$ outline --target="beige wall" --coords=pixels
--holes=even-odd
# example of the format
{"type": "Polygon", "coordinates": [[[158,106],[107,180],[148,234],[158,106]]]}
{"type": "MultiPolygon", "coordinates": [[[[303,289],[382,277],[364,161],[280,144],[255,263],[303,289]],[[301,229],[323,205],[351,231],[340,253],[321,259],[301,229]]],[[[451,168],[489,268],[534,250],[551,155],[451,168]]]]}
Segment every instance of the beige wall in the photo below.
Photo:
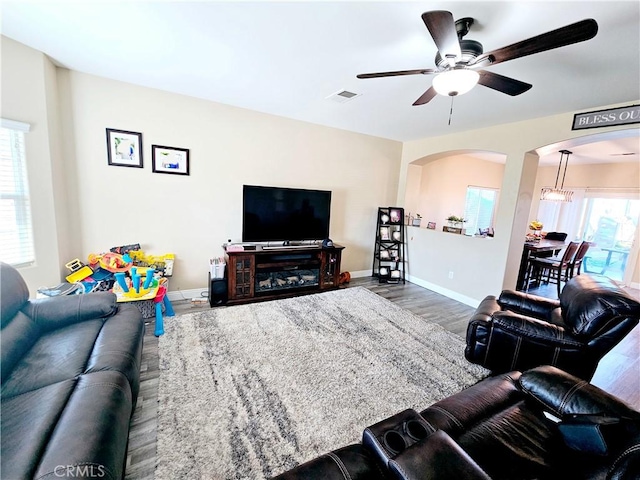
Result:
{"type": "Polygon", "coordinates": [[[283,118],[60,69],[58,73],[60,112],[65,127],[64,144],[65,172],[74,182],[67,192],[69,204],[76,210],[69,227],[80,241],[76,255],[85,260],[88,254],[106,251],[113,246],[138,242],[151,254],[176,253],[176,263],[169,290],[182,290],[206,287],[208,258],[222,254],[221,245],[229,239],[239,241],[241,237],[242,184],[252,184],[325,189],[333,191],[330,233],[334,241],[345,246],[343,270],[357,271],[370,269],[377,205],[389,205],[396,198],[401,143],[283,118]],[[107,165],[105,128],[117,128],[143,133],[143,169],[107,165]],[[151,173],[151,147],[152,143],[190,149],[190,176],[151,173]]]}
{"type": "Polygon", "coordinates": [[[445,219],[451,215],[464,216],[466,192],[468,186],[475,186],[500,189],[504,173],[504,164],[483,160],[467,155],[454,155],[449,157],[440,158],[421,164],[412,164],[407,171],[407,183],[412,182],[411,188],[407,187],[406,196],[409,200],[405,205],[413,204],[409,210],[420,214],[423,218],[422,227],[431,221],[436,223],[438,229],[447,224],[445,219]]]}
{"type": "Polygon", "coordinates": [[[57,102],[55,68],[45,55],[2,36],[1,51],[2,55],[1,84],[1,117],[31,124],[31,129],[27,135],[25,144],[31,201],[36,260],[34,265],[21,269],[22,274],[28,284],[33,296],[38,287],[55,285],[59,283],[67,259],[60,253],[66,249],[65,238],[58,237],[59,224],[64,222],[64,203],[59,202],[64,197],[55,195],[65,189],[52,179],[59,174],[61,158],[57,143],[58,129],[57,115],[55,110],[57,102]]]}

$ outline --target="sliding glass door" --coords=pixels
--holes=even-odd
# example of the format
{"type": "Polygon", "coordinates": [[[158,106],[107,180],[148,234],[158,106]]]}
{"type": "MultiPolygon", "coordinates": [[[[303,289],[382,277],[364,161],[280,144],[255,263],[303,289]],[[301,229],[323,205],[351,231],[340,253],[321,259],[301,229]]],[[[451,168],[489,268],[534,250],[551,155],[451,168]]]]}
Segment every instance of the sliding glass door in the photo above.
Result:
{"type": "Polygon", "coordinates": [[[634,266],[628,261],[629,257],[636,258],[632,251],[637,232],[640,215],[640,200],[628,198],[608,198],[599,196],[591,198],[585,198],[584,213],[581,220],[580,231],[580,238],[593,243],[588,252],[584,268],[584,272],[602,274],[619,281],[625,281],[627,269],[632,270],[634,266]]]}
{"type": "Polygon", "coordinates": [[[638,228],[640,217],[640,201],[638,192],[613,190],[605,190],[575,189],[573,197],[574,201],[569,203],[545,201],[539,203],[538,218],[544,225],[544,231],[556,231],[568,233],[567,240],[581,241],[585,240],[592,243],[582,267],[582,273],[601,274],[626,284],[630,284],[638,253],[638,228]]]}

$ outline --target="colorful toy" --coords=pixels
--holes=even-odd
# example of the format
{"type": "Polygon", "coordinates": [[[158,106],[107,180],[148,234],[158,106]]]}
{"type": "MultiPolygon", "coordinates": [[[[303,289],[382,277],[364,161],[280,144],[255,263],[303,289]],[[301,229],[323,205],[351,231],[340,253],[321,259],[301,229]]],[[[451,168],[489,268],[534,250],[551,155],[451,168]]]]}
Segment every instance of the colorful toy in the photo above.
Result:
{"type": "Polygon", "coordinates": [[[94,272],[91,268],[85,265],[78,259],[75,259],[64,265],[72,272],[65,278],[69,283],[75,283],[85,279],[90,276],[94,272]]]}
{"type": "Polygon", "coordinates": [[[130,257],[128,261],[122,255],[114,253],[104,253],[106,254],[98,255],[92,254],[90,257],[94,256],[98,258],[98,262],[102,268],[111,272],[123,272],[128,271],[132,264],[130,257]]]}
{"type": "Polygon", "coordinates": [[[164,334],[163,320],[162,313],[162,304],[164,304],[165,308],[166,315],[171,317],[175,315],[172,305],[167,296],[167,290],[165,286],[161,286],[158,290],[158,294],[154,300],[156,317],[155,328],[154,335],[158,337],[164,334]]]}

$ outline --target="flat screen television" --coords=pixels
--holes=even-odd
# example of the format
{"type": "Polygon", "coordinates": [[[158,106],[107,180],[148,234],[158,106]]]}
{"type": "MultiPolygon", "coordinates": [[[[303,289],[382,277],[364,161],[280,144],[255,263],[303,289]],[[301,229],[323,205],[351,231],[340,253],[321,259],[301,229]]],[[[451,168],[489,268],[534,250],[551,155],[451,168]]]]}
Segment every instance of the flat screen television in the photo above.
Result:
{"type": "Polygon", "coordinates": [[[244,185],[243,190],[243,219],[242,242],[259,242],[280,241],[284,242],[314,240],[320,240],[329,238],[329,229],[331,198],[331,191],[244,185]]]}

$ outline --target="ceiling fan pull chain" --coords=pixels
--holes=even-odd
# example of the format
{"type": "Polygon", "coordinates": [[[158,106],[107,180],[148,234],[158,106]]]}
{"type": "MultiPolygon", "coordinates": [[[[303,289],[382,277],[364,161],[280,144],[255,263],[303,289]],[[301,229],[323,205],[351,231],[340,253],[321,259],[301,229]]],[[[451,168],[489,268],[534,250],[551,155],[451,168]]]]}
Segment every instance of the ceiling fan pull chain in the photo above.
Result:
{"type": "Polygon", "coordinates": [[[450,126],[451,122],[453,107],[454,96],[451,96],[451,103],[449,117],[448,125],[450,126]]]}

